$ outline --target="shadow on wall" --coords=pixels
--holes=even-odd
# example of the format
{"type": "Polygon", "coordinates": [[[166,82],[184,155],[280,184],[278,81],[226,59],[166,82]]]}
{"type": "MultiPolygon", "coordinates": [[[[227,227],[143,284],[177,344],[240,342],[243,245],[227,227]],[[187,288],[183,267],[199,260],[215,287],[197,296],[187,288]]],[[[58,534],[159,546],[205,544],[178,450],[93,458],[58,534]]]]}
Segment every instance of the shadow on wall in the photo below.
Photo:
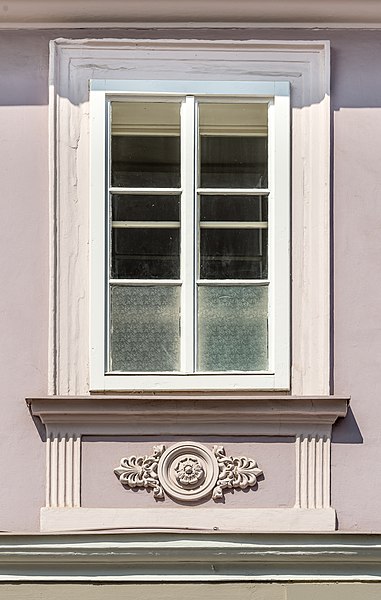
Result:
{"type": "Polygon", "coordinates": [[[347,414],[345,418],[340,418],[333,427],[332,436],[332,443],[363,444],[363,437],[360,430],[353,412],[349,405],[347,414]]]}

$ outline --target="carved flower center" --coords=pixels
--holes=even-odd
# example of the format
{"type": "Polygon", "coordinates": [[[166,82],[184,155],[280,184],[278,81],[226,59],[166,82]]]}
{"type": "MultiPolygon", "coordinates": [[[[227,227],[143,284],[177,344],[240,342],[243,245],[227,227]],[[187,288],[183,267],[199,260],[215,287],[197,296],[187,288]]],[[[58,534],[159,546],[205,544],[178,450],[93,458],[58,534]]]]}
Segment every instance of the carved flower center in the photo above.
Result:
{"type": "Polygon", "coordinates": [[[196,458],[190,457],[180,459],[175,467],[175,475],[178,482],[181,486],[186,487],[193,487],[200,484],[205,478],[205,473],[203,468],[199,461],[196,458]]]}

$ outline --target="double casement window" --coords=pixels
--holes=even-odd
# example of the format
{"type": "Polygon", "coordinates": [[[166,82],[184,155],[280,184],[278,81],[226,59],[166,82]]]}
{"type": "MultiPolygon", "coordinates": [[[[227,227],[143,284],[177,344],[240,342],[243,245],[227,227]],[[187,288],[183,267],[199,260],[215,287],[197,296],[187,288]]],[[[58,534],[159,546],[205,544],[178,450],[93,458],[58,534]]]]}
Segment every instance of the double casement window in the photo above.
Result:
{"type": "Polygon", "coordinates": [[[287,389],[289,385],[289,294],[290,278],[289,255],[289,139],[289,87],[287,82],[196,82],[132,81],[120,82],[99,80],[91,83],[91,226],[92,240],[91,263],[91,385],[93,389],[287,389]]]}

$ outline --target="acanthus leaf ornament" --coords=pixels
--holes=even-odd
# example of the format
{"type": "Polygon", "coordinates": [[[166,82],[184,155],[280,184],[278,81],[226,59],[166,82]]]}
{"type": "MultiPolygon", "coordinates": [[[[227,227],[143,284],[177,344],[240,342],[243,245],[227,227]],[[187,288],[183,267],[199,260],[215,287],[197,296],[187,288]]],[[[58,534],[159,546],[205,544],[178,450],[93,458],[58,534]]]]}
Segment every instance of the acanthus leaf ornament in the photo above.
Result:
{"type": "Polygon", "coordinates": [[[212,496],[215,501],[223,497],[223,490],[227,488],[229,489],[236,488],[244,489],[257,485],[257,477],[264,472],[259,468],[255,460],[247,457],[237,457],[227,456],[223,446],[214,446],[213,451],[219,467],[219,473],[217,483],[213,490],[212,496]]]}
{"type": "Polygon", "coordinates": [[[138,457],[133,455],[127,458],[122,458],[119,467],[114,469],[114,473],[118,476],[121,483],[131,488],[141,487],[146,488],[151,488],[153,491],[153,496],[157,499],[164,499],[164,491],[160,483],[157,472],[159,460],[165,449],[164,445],[154,446],[152,456],[143,455],[138,457]]]}
{"type": "Polygon", "coordinates": [[[212,451],[197,442],[183,442],[172,445],[167,451],[163,445],[154,447],[152,455],[137,456],[133,455],[122,459],[119,467],[114,470],[121,483],[127,487],[134,488],[139,487],[152,489],[155,499],[164,499],[165,494],[179,501],[188,502],[200,500],[211,495],[214,501],[223,498],[224,490],[234,488],[245,489],[256,485],[258,476],[263,473],[255,460],[244,456],[239,457],[227,456],[223,446],[214,446],[212,451]]]}

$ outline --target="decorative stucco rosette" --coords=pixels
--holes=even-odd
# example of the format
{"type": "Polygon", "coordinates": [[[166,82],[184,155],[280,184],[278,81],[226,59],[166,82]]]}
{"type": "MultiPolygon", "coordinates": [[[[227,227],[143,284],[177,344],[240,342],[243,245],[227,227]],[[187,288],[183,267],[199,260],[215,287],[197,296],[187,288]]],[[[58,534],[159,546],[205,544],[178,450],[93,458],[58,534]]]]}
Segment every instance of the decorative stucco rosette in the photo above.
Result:
{"type": "Polygon", "coordinates": [[[195,442],[177,443],[167,449],[162,456],[159,462],[158,469],[158,474],[161,484],[168,495],[178,500],[185,501],[190,501],[199,500],[211,494],[212,491],[217,482],[219,470],[217,461],[215,457],[207,448],[200,444],[195,442]]]}
{"type": "Polygon", "coordinates": [[[255,460],[247,457],[237,457],[227,456],[223,446],[214,446],[212,451],[198,442],[180,442],[165,450],[165,446],[156,446],[151,456],[131,457],[122,459],[119,467],[114,470],[123,485],[133,488],[137,487],[152,488],[155,499],[164,499],[165,493],[169,496],[180,501],[190,502],[197,501],[212,495],[213,501],[223,497],[224,490],[236,488],[245,489],[256,485],[258,476],[262,474],[255,460]]]}

